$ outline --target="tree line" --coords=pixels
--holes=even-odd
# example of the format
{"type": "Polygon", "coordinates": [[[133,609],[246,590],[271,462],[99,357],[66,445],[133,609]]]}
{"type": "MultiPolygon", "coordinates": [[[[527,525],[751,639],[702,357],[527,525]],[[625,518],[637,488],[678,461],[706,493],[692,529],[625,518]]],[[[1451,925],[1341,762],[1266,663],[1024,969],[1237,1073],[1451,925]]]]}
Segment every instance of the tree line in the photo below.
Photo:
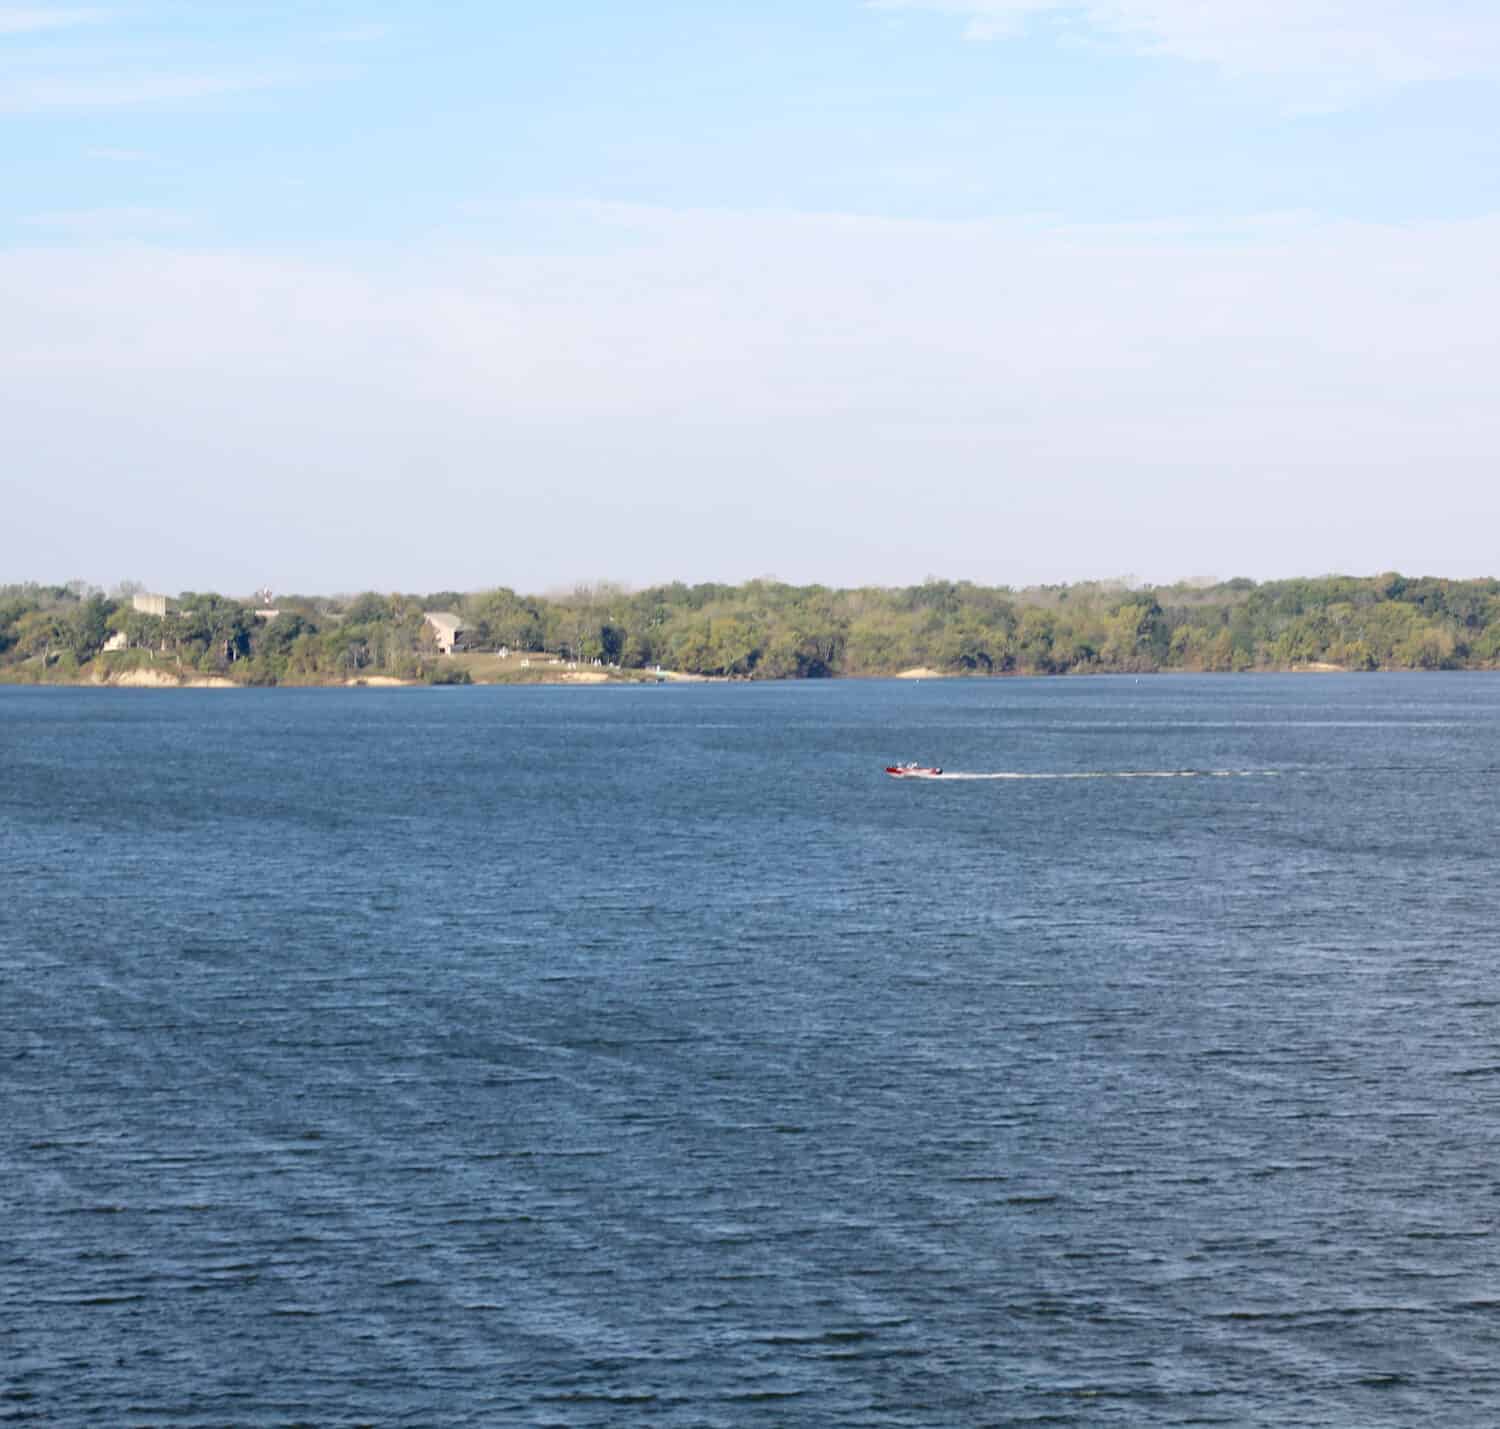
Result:
{"type": "Polygon", "coordinates": [[[135,610],[128,585],[109,593],[84,583],[0,585],[0,679],[81,680],[142,663],[230,678],[246,684],[321,684],[376,675],[440,681],[457,678],[453,660],[439,654],[424,611],[450,611],[462,617],[468,644],[641,670],[659,667],[698,675],[766,679],[888,675],[915,668],[984,675],[1268,670],[1330,665],[1351,670],[1500,668],[1500,581],[1385,576],[1337,576],[1258,583],[1247,579],[1148,587],[1090,583],[1016,589],[934,579],[906,588],[797,586],[764,579],[737,585],[675,583],[634,590],[611,584],[580,585],[564,594],[531,597],[503,587],[474,592],[279,597],[273,615],[258,614],[252,602],[209,592],[182,592],[163,616],[135,610]]]}

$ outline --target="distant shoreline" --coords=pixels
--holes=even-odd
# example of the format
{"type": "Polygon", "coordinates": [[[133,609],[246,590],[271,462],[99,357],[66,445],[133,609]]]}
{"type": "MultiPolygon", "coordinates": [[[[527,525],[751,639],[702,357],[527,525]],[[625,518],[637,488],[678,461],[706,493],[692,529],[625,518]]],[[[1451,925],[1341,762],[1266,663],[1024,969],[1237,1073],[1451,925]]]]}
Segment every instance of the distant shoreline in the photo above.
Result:
{"type": "Polygon", "coordinates": [[[886,674],[792,676],[770,679],[694,675],[665,671],[657,673],[573,671],[541,674],[533,678],[458,681],[414,679],[377,675],[339,680],[283,682],[274,685],[190,672],[179,678],[162,671],[154,678],[141,678],[141,671],[131,671],[118,678],[83,675],[72,678],[20,679],[12,672],[0,672],[0,687],[41,689],[224,690],[273,689],[285,691],[316,689],[330,690],[480,688],[589,688],[679,684],[754,685],[866,682],[885,680],[919,683],[929,681],[986,683],[1019,680],[1067,681],[1094,678],[1136,681],[1176,677],[1251,678],[1259,676],[1434,674],[1495,674],[1494,668],[1437,671],[1420,669],[1357,671],[1324,663],[1230,671],[1199,671],[1176,669],[1145,671],[1073,670],[1059,673],[1007,672],[989,673],[947,672],[918,668],[886,674]]]}
{"type": "Polygon", "coordinates": [[[102,591],[78,580],[66,586],[0,586],[0,678],[13,682],[174,684],[205,679],[257,686],[339,686],[353,682],[602,684],[683,679],[963,678],[1020,675],[1288,672],[1308,674],[1500,668],[1500,579],[1451,580],[1387,575],[1144,587],[1108,582],[1017,590],[933,579],[913,587],[840,589],[755,580],[737,586],[676,583],[636,591],[603,583],[549,596],[524,596],[506,587],[428,595],[276,596],[264,588],[250,599],[203,592],[102,591]]]}

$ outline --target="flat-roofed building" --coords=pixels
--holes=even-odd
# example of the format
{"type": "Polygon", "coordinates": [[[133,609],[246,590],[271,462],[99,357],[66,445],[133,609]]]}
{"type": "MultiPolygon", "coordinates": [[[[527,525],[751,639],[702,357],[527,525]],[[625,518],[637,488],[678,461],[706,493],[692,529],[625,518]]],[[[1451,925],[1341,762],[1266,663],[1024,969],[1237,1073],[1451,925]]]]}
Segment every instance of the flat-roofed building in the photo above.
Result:
{"type": "Polygon", "coordinates": [[[134,610],[140,613],[159,617],[163,617],[167,614],[168,606],[168,596],[157,594],[138,592],[132,596],[132,605],[134,610]]]}

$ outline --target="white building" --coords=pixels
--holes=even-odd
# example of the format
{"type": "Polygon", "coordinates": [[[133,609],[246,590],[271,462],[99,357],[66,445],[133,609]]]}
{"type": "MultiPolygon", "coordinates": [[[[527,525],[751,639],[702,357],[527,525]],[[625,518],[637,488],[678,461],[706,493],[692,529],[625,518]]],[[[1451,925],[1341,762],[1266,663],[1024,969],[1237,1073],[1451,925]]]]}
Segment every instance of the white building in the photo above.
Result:
{"type": "Polygon", "coordinates": [[[463,643],[465,633],[462,618],[451,612],[436,611],[424,613],[424,620],[434,631],[435,642],[440,653],[450,654],[463,643]]]}

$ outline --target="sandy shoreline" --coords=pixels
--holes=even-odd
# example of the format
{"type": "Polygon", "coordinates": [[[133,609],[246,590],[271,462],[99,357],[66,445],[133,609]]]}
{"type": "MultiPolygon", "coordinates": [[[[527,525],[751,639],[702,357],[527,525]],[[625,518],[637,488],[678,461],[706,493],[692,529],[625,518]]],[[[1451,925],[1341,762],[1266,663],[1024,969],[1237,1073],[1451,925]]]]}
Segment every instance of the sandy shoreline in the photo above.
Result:
{"type": "Polygon", "coordinates": [[[193,676],[185,679],[164,670],[137,668],[100,680],[88,681],[92,683],[125,687],[148,688],[201,688],[228,689],[242,688],[237,683],[226,678],[215,676],[193,676]]]}

